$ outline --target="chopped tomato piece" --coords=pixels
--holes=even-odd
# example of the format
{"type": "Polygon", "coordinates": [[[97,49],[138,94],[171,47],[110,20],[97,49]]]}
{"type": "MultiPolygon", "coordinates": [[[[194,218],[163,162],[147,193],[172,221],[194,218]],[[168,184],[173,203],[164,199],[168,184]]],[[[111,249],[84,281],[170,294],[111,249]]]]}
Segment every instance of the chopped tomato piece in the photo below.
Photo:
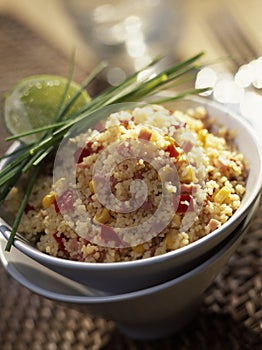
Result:
{"type": "Polygon", "coordinates": [[[57,233],[56,233],[53,235],[58,245],[60,251],[61,251],[65,254],[67,254],[68,253],[66,249],[65,250],[64,240],[66,240],[66,236],[63,234],[62,233],[59,237],[57,233]]]}
{"type": "Polygon", "coordinates": [[[76,164],[82,163],[84,158],[89,156],[91,154],[89,149],[85,147],[86,148],[82,148],[80,147],[75,151],[74,155],[74,159],[76,164]]]}
{"type": "Polygon", "coordinates": [[[69,211],[73,209],[73,194],[72,190],[68,189],[57,198],[56,199],[55,204],[54,202],[56,212],[58,213],[61,211],[69,211]]]}
{"type": "Polygon", "coordinates": [[[149,130],[145,129],[141,129],[138,136],[138,139],[142,139],[148,141],[150,141],[152,134],[153,133],[149,130]]]}
{"type": "Polygon", "coordinates": [[[129,121],[127,120],[121,120],[120,123],[122,125],[127,129],[129,124],[129,121]]]}
{"type": "Polygon", "coordinates": [[[173,201],[174,207],[176,211],[176,213],[181,214],[183,214],[187,212],[192,212],[194,211],[194,207],[193,198],[190,194],[183,194],[179,195],[175,195],[173,201]]]}
{"type": "Polygon", "coordinates": [[[97,147],[94,151],[93,146],[93,141],[89,141],[86,145],[86,146],[82,148],[80,147],[75,151],[74,155],[74,159],[76,164],[82,163],[84,158],[90,156],[90,155],[98,152],[101,150],[102,146],[97,147]]]}
{"type": "Polygon", "coordinates": [[[165,151],[169,153],[170,157],[174,158],[172,157],[177,158],[179,154],[179,153],[176,148],[174,144],[169,144],[165,149],[165,151]]]}
{"type": "Polygon", "coordinates": [[[25,207],[24,212],[26,215],[29,211],[34,210],[36,209],[31,205],[30,205],[28,202],[25,207]]]}

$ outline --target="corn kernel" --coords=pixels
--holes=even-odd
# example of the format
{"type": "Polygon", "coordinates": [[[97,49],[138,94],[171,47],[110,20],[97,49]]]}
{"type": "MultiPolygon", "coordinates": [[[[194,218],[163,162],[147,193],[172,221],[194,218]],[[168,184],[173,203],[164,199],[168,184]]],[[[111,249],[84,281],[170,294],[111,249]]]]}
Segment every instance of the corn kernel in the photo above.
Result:
{"type": "Polygon", "coordinates": [[[179,228],[181,224],[181,220],[182,220],[180,215],[176,214],[175,214],[173,218],[173,224],[172,226],[176,228],[179,228]]]}
{"type": "Polygon", "coordinates": [[[91,193],[94,194],[95,192],[95,187],[94,182],[92,179],[89,183],[89,188],[91,193]]]}
{"type": "Polygon", "coordinates": [[[97,213],[94,217],[94,222],[100,223],[104,224],[108,222],[111,217],[109,211],[105,208],[103,208],[101,212],[97,213]]]}
{"type": "Polygon", "coordinates": [[[204,119],[207,115],[207,110],[202,106],[198,106],[195,111],[195,118],[202,119],[204,119]]]}
{"type": "Polygon", "coordinates": [[[50,193],[43,197],[42,201],[42,205],[44,209],[46,209],[50,207],[55,201],[55,194],[54,192],[50,192],[50,193]]]}
{"type": "Polygon", "coordinates": [[[181,177],[181,181],[184,182],[191,182],[195,180],[195,176],[193,168],[190,166],[189,166],[185,168],[182,173],[181,177]]]}
{"type": "Polygon", "coordinates": [[[135,253],[142,254],[143,254],[145,250],[143,244],[139,244],[139,245],[132,247],[132,249],[135,253]]]}
{"type": "Polygon", "coordinates": [[[150,140],[152,142],[157,142],[159,140],[159,136],[157,132],[153,131],[152,130],[152,134],[150,140]]]}
{"type": "Polygon", "coordinates": [[[177,235],[175,230],[170,230],[166,235],[164,241],[166,245],[166,248],[169,250],[174,250],[175,248],[175,240],[177,235]]]}
{"type": "Polygon", "coordinates": [[[223,187],[216,193],[214,197],[214,201],[221,204],[228,198],[231,192],[229,188],[224,186],[225,187],[223,187]]]}
{"type": "Polygon", "coordinates": [[[207,129],[202,129],[198,131],[198,137],[200,141],[204,144],[205,144],[206,138],[208,133],[207,129]]]}
{"type": "Polygon", "coordinates": [[[164,138],[167,142],[168,144],[173,143],[174,143],[174,139],[167,135],[165,135],[164,138]]]}
{"type": "Polygon", "coordinates": [[[220,137],[220,138],[210,133],[209,132],[206,136],[205,145],[206,147],[210,147],[215,148],[219,150],[224,148],[226,143],[225,139],[224,139],[220,137]]]}

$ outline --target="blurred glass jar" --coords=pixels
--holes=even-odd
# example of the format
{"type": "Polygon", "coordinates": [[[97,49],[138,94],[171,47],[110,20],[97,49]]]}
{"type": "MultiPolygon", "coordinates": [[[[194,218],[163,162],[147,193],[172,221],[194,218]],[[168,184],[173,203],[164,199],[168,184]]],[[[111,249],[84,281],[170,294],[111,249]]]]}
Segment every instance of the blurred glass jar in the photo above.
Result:
{"type": "Polygon", "coordinates": [[[88,46],[92,49],[99,60],[104,59],[108,61],[109,66],[106,72],[108,82],[113,86],[123,79],[129,74],[142,68],[157,56],[163,56],[164,58],[157,68],[162,68],[170,62],[176,57],[176,51],[181,30],[182,22],[183,0],[113,0],[109,1],[105,0],[94,1],[86,0],[64,0],[64,3],[80,34],[88,46]]]}

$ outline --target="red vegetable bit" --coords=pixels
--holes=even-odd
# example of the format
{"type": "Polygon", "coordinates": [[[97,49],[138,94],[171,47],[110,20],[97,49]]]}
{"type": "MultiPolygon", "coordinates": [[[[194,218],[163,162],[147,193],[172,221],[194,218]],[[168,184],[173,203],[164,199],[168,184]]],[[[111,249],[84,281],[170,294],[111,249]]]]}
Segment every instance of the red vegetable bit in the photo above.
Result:
{"type": "Polygon", "coordinates": [[[56,232],[53,236],[55,239],[58,245],[60,251],[61,251],[65,254],[67,254],[68,253],[65,247],[64,242],[66,240],[66,236],[62,233],[62,234],[58,236],[58,235],[56,232]]]}
{"type": "Polygon", "coordinates": [[[152,201],[148,200],[144,201],[144,202],[141,207],[146,210],[149,210],[153,208],[153,206],[152,201]]]}
{"type": "Polygon", "coordinates": [[[194,210],[194,204],[192,195],[188,194],[183,194],[179,195],[175,195],[173,200],[173,204],[177,214],[183,214],[187,212],[193,212],[194,210]]]}
{"type": "Polygon", "coordinates": [[[34,207],[28,203],[27,203],[25,207],[24,212],[26,215],[29,211],[34,210],[35,210],[35,207],[34,207]]]}
{"type": "Polygon", "coordinates": [[[94,143],[93,141],[89,141],[84,148],[81,148],[81,147],[76,150],[74,154],[74,159],[76,164],[82,163],[84,158],[90,156],[91,154],[98,153],[102,148],[102,146],[99,146],[95,149],[93,149],[93,145],[94,143]]]}
{"type": "Polygon", "coordinates": [[[122,246],[123,244],[122,240],[119,237],[112,227],[104,224],[101,224],[101,237],[102,241],[109,242],[115,242],[117,246],[122,246]]]}
{"type": "Polygon", "coordinates": [[[110,176],[110,183],[111,191],[113,192],[115,189],[115,187],[118,182],[118,181],[114,176],[110,176]]]}
{"type": "Polygon", "coordinates": [[[84,158],[89,156],[90,154],[90,153],[89,149],[85,148],[83,148],[79,147],[75,152],[74,155],[74,159],[76,164],[82,163],[84,158]]]}
{"type": "Polygon", "coordinates": [[[73,194],[72,190],[68,189],[57,198],[54,204],[55,206],[56,213],[60,213],[62,211],[71,211],[73,208],[73,194]]]}
{"type": "Polygon", "coordinates": [[[81,147],[76,150],[74,154],[75,163],[82,163],[83,159],[86,157],[87,157],[93,153],[93,149],[92,148],[93,142],[91,141],[89,141],[84,148],[81,148],[81,147]]]}
{"type": "Polygon", "coordinates": [[[141,129],[138,136],[138,139],[142,139],[148,141],[150,141],[152,134],[152,132],[146,129],[141,129]]]}
{"type": "Polygon", "coordinates": [[[143,179],[144,178],[143,173],[144,172],[140,169],[136,171],[135,170],[133,178],[136,179],[143,179]]]}
{"type": "Polygon", "coordinates": [[[127,120],[121,120],[120,123],[122,125],[127,129],[129,125],[129,121],[127,120]]]}
{"type": "Polygon", "coordinates": [[[173,157],[176,158],[178,157],[179,153],[176,148],[174,144],[169,144],[165,149],[165,151],[169,153],[170,157],[173,158],[173,157]]]}

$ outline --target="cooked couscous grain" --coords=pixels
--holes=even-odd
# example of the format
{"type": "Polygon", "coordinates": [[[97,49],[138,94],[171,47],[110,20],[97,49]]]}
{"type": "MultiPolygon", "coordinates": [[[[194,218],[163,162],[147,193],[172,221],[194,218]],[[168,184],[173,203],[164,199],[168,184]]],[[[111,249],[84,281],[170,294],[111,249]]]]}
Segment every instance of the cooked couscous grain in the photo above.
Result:
{"type": "MultiPolygon", "coordinates": [[[[226,222],[239,207],[245,191],[245,183],[248,171],[244,157],[237,149],[230,131],[223,127],[216,126],[203,107],[192,109],[186,113],[179,111],[171,111],[161,106],[150,105],[111,114],[105,121],[102,131],[91,129],[69,139],[61,157],[56,156],[54,184],[50,175],[42,175],[37,182],[18,230],[36,243],[39,250],[51,255],[67,259],[90,262],[114,262],[141,259],[165,253],[187,245],[214,231],[226,222]]],[[[7,205],[15,210],[18,200],[23,194],[22,189],[14,189],[7,200],[7,205]]]]}

